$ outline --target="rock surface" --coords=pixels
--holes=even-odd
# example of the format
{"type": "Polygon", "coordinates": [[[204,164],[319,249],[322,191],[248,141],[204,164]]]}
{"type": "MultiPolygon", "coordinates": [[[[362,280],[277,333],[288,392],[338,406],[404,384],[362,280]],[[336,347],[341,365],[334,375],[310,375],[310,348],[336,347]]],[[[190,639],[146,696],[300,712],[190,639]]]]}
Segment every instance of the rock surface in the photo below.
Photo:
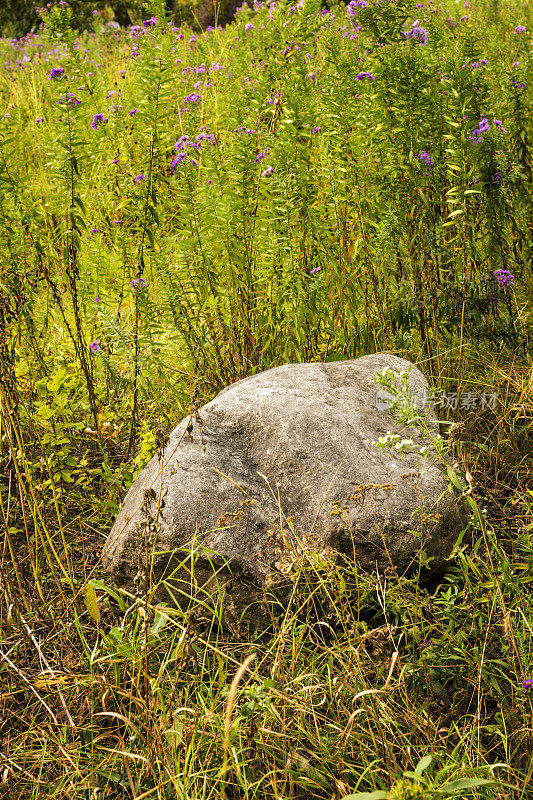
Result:
{"type": "MultiPolygon", "coordinates": [[[[154,457],[132,485],[105,544],[102,556],[104,567],[117,584],[142,593],[150,572],[151,584],[165,577],[165,588],[155,595],[187,609],[195,584],[201,591],[196,595],[212,608],[224,586],[224,600],[219,606],[221,622],[233,627],[240,619],[253,627],[265,620],[264,589],[286,586],[276,596],[283,602],[287,597],[287,576],[299,539],[304,550],[325,551],[357,559],[366,571],[394,566],[401,574],[412,567],[422,544],[434,571],[443,565],[467,519],[447,484],[445,466],[432,449],[423,457],[415,453],[381,450],[372,443],[390,430],[404,435],[420,445],[428,444],[418,433],[397,424],[393,413],[377,396],[379,387],[372,377],[387,367],[397,372],[410,368],[409,393],[421,393],[428,385],[422,373],[409,362],[388,354],[376,354],[349,361],[284,365],[244,379],[224,389],[192,417],[182,421],[172,433],[163,452],[154,457]],[[194,566],[190,555],[194,539],[194,566]]],[[[438,434],[438,423],[433,410],[424,410],[429,430],[438,434]]]]}

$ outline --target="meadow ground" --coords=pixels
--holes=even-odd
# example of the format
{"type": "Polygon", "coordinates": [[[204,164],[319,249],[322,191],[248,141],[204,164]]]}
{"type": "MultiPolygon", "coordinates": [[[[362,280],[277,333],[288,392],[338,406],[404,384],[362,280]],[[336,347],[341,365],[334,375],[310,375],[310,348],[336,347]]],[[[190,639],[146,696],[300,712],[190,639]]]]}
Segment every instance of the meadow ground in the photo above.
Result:
{"type": "Polygon", "coordinates": [[[247,798],[386,798],[393,800],[447,796],[525,800],[533,795],[532,405],[531,317],[533,236],[532,173],[532,21],[530,5],[478,0],[409,3],[404,0],[360,0],[326,9],[304,0],[242,8],[229,27],[197,33],[164,20],[164,3],[152,3],[144,19],[126,30],[95,13],[90,31],[76,35],[66,3],[43,8],[40,33],[0,42],[0,391],[0,506],[4,531],[0,564],[0,793],[9,798],[247,798]],[[397,573],[367,574],[358,565],[313,559],[294,567],[292,603],[263,634],[236,642],[215,624],[195,625],[191,617],[112,587],[98,567],[101,548],[126,491],[178,422],[232,381],[284,363],[354,358],[375,351],[389,351],[417,363],[434,389],[452,481],[462,492],[472,519],[440,578],[429,585],[397,573]]]}

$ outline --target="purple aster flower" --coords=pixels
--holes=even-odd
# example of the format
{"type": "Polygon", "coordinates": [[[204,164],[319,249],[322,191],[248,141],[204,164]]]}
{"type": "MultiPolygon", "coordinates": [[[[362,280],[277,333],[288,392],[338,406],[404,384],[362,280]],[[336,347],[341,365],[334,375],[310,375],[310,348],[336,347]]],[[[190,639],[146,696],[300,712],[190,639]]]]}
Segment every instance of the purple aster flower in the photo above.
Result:
{"type": "Polygon", "coordinates": [[[251,29],[254,29],[255,26],[251,23],[247,23],[244,28],[245,32],[251,29]]]}
{"type": "Polygon", "coordinates": [[[171,174],[174,174],[177,167],[181,161],[185,158],[186,158],[186,153],[182,151],[177,154],[176,158],[172,161],[171,166],[171,174]]]}
{"type": "Polygon", "coordinates": [[[93,116],[93,120],[91,124],[91,127],[95,130],[97,130],[100,124],[104,124],[108,122],[108,121],[107,117],[106,119],[103,113],[98,113],[93,116]]]}
{"type": "Polygon", "coordinates": [[[526,28],[524,26],[520,25],[514,28],[514,34],[520,34],[525,32],[526,30],[526,28]]]}
{"type": "Polygon", "coordinates": [[[501,268],[494,271],[494,275],[499,284],[505,289],[510,284],[514,281],[514,277],[509,270],[505,270],[501,268]]]}
{"type": "Polygon", "coordinates": [[[122,224],[123,221],[121,220],[113,220],[112,223],[114,224],[118,224],[116,225],[122,224]]]}
{"type": "Polygon", "coordinates": [[[533,678],[525,678],[521,683],[522,688],[523,688],[527,690],[533,690],[533,678]]]}
{"type": "Polygon", "coordinates": [[[40,117],[42,118],[39,118],[35,120],[35,124],[37,124],[43,122],[44,122],[44,117],[40,117]]]}
{"type": "Polygon", "coordinates": [[[68,92],[60,98],[58,104],[68,103],[70,106],[81,104],[81,100],[72,93],[68,92]]]}
{"type": "Polygon", "coordinates": [[[426,171],[426,175],[430,175],[430,170],[434,163],[428,153],[424,151],[415,154],[415,158],[417,158],[425,163],[427,169],[426,171]]]}
{"type": "Polygon", "coordinates": [[[158,20],[155,16],[152,16],[149,20],[144,20],[142,24],[144,29],[146,29],[156,25],[158,20]]]}
{"type": "Polygon", "coordinates": [[[502,132],[506,133],[508,132],[507,130],[503,128],[503,124],[501,120],[494,119],[493,122],[493,124],[497,126],[502,132]]]}
{"type": "Polygon", "coordinates": [[[312,134],[313,134],[317,133],[321,131],[321,127],[319,126],[317,127],[316,127],[312,130],[312,134]]]}
{"type": "Polygon", "coordinates": [[[94,340],[90,345],[90,350],[93,354],[94,353],[98,352],[101,348],[101,344],[99,340],[94,340]]]}
{"type": "Polygon", "coordinates": [[[90,231],[92,233],[90,234],[94,234],[97,233],[97,229],[95,228],[90,231]]]}
{"type": "Polygon", "coordinates": [[[185,99],[188,102],[198,102],[202,100],[201,96],[197,93],[195,92],[190,93],[185,99]]]}
{"type": "Polygon", "coordinates": [[[94,298],[94,302],[98,304],[101,302],[100,297],[98,296],[94,298]]]}
{"type": "Polygon", "coordinates": [[[130,286],[131,286],[134,294],[143,290],[148,285],[143,277],[138,277],[130,282],[130,286]]]}
{"type": "Polygon", "coordinates": [[[60,67],[57,67],[52,69],[49,75],[49,80],[53,80],[59,78],[63,76],[65,72],[64,68],[60,67]]]}
{"type": "Polygon", "coordinates": [[[265,177],[269,177],[273,172],[273,167],[269,166],[266,170],[262,172],[262,176],[265,177]]]}
{"type": "Polygon", "coordinates": [[[487,118],[484,117],[480,120],[479,125],[479,129],[481,133],[485,132],[489,130],[489,124],[487,118]]]}
{"type": "Polygon", "coordinates": [[[407,38],[411,38],[415,39],[420,46],[426,46],[428,41],[428,32],[425,28],[414,25],[410,31],[402,31],[407,38]]]}
{"type": "Polygon", "coordinates": [[[316,274],[321,271],[321,267],[320,266],[311,270],[310,274],[312,275],[316,274]]]}
{"type": "Polygon", "coordinates": [[[375,76],[374,76],[369,72],[361,72],[357,75],[356,80],[361,80],[366,79],[371,80],[375,80],[375,76]]]}
{"type": "Polygon", "coordinates": [[[351,2],[347,5],[346,12],[349,15],[353,16],[357,14],[359,9],[366,8],[367,4],[366,0],[351,0],[351,2]]]}
{"type": "Polygon", "coordinates": [[[139,174],[133,179],[133,183],[134,185],[140,181],[143,180],[143,182],[146,178],[146,175],[142,173],[140,174],[139,174]]]}
{"type": "Polygon", "coordinates": [[[425,649],[431,646],[431,645],[435,643],[429,638],[425,638],[427,639],[424,639],[420,646],[421,649],[425,649]]]}

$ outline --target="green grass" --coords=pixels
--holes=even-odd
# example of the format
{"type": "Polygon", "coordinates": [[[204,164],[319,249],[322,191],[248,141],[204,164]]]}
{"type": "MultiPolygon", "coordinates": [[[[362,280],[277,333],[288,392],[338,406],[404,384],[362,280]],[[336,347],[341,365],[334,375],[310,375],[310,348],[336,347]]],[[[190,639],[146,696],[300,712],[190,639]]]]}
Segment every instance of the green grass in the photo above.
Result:
{"type": "Polygon", "coordinates": [[[162,7],[147,8],[159,21],[138,31],[117,31],[95,15],[92,30],[77,38],[60,6],[44,12],[45,27],[35,39],[0,42],[0,506],[4,534],[0,562],[0,790],[9,798],[207,798],[344,798],[360,791],[397,800],[445,796],[525,800],[533,795],[532,696],[521,682],[533,677],[531,574],[533,559],[531,296],[532,292],[532,25],[530,6],[472,0],[470,4],[369,1],[352,19],[344,6],[332,6],[334,20],[308,0],[301,6],[242,10],[228,28],[200,34],[166,25],[162,7]],[[175,425],[232,381],[284,363],[346,359],[378,351],[392,352],[418,364],[437,393],[458,392],[457,408],[439,409],[448,458],[472,518],[443,575],[428,585],[396,573],[366,574],[357,564],[310,556],[296,558],[287,574],[293,586],[289,608],[274,608],[271,629],[239,638],[218,627],[215,614],[176,611],[135,596],[109,585],[97,559],[126,491],[175,425]],[[466,409],[460,397],[484,391],[495,401],[466,409]],[[405,37],[417,19],[428,38],[405,37]],[[196,149],[174,144],[204,134],[196,149]],[[513,274],[507,286],[496,278],[497,269],[513,274]]]}

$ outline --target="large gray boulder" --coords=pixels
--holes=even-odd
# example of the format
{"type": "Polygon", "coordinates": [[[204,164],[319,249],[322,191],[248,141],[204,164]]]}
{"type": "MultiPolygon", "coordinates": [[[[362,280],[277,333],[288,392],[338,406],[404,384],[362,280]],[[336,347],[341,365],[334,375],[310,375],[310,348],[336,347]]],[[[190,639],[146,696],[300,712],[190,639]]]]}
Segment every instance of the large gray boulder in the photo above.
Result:
{"type": "MultiPolygon", "coordinates": [[[[219,608],[221,621],[232,628],[241,621],[254,627],[268,617],[262,601],[267,588],[282,602],[286,601],[291,572],[303,554],[324,552],[339,558],[355,558],[366,571],[393,567],[403,574],[416,564],[421,545],[429,559],[429,570],[440,570],[466,522],[465,512],[447,484],[445,466],[431,447],[424,456],[411,452],[383,451],[372,443],[390,431],[403,434],[419,446],[429,444],[419,431],[396,426],[395,414],[379,396],[375,375],[387,367],[396,372],[410,368],[409,393],[420,397],[429,386],[421,372],[407,361],[384,353],[352,360],[327,363],[288,364],[242,380],[222,390],[214,399],[174,429],[164,450],[155,456],[131,486],[103,549],[103,565],[116,583],[139,593],[163,578],[156,597],[189,609],[189,596],[194,594],[210,608],[219,608]]],[[[423,410],[429,431],[438,434],[438,423],[432,408],[423,410]]]]}

